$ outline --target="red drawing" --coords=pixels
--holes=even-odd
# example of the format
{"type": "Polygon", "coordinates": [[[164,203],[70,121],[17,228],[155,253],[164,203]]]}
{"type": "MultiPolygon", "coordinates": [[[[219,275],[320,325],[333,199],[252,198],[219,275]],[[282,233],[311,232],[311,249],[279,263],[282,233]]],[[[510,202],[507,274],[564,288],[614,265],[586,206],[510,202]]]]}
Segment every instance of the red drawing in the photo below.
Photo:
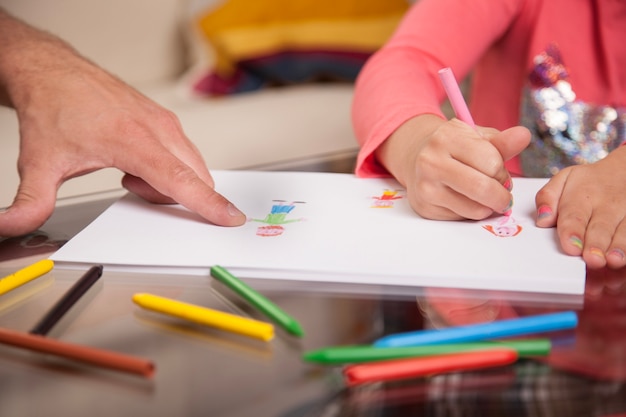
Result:
{"type": "Polygon", "coordinates": [[[371,208],[393,208],[394,204],[394,200],[402,199],[404,197],[396,190],[392,190],[386,189],[381,196],[371,197],[375,200],[371,206],[371,208]]]}

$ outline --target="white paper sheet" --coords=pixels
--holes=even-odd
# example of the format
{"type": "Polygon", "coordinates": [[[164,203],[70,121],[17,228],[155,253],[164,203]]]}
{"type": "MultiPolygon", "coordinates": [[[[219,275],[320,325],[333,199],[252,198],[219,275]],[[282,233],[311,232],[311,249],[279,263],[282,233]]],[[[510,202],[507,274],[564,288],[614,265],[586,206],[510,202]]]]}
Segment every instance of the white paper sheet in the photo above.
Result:
{"type": "Polygon", "coordinates": [[[110,269],[158,273],[208,274],[210,266],[219,264],[241,278],[262,278],[345,283],[515,291],[538,293],[583,294],[586,267],[580,258],[568,256],[560,251],[555,229],[541,229],[534,226],[534,194],[546,181],[542,179],[514,179],[515,204],[512,217],[522,230],[515,236],[499,237],[487,229],[497,227],[503,217],[499,216],[478,222],[471,221],[453,222],[424,220],[413,212],[401,187],[392,179],[361,179],[349,174],[241,171],[213,171],[213,175],[219,191],[246,213],[250,220],[241,227],[228,228],[211,225],[179,205],[162,206],[149,204],[132,195],[124,196],[51,257],[59,267],[99,263],[110,269]],[[273,206],[285,216],[272,219],[267,217],[273,206]],[[281,235],[263,236],[256,233],[281,230],[281,235]]]}

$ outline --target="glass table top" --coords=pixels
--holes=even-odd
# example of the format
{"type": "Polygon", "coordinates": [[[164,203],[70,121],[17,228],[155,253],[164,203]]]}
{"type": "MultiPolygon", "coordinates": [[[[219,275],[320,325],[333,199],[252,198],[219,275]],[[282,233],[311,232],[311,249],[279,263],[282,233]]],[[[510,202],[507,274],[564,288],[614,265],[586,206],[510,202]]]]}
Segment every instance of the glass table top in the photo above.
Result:
{"type": "MultiPolygon", "coordinates": [[[[299,339],[279,331],[271,342],[262,342],[142,310],[130,300],[136,292],[147,292],[261,320],[259,314],[221,285],[207,277],[134,274],[105,271],[102,278],[61,321],[48,337],[71,343],[91,346],[151,359],[157,368],[152,380],[120,373],[0,344],[0,416],[82,416],[86,415],[263,417],[348,416],[625,416],[626,408],[626,271],[588,271],[584,296],[572,297],[468,291],[430,288],[379,288],[345,285],[326,285],[267,280],[248,282],[296,318],[305,330],[305,337],[299,339]],[[342,366],[319,365],[303,361],[303,353],[323,347],[368,344],[382,336],[405,331],[471,324],[566,310],[576,311],[579,322],[577,329],[546,334],[554,345],[549,357],[518,360],[515,364],[482,371],[458,372],[347,388],[343,379],[342,366]]],[[[0,276],[5,276],[51,253],[111,203],[112,199],[62,207],[41,230],[28,236],[0,241],[0,276]]],[[[55,269],[51,273],[0,297],[0,327],[28,332],[84,271],[55,269]]]]}

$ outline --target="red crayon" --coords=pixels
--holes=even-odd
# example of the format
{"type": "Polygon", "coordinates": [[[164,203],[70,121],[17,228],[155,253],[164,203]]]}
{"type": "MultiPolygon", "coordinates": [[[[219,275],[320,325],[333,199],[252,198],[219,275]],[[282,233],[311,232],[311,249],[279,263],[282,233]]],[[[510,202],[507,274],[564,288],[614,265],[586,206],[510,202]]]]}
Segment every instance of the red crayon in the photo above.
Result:
{"type": "Polygon", "coordinates": [[[437,355],[426,357],[393,360],[347,366],[343,372],[347,385],[351,386],[365,383],[406,379],[449,372],[466,371],[512,364],[518,359],[517,351],[506,348],[498,348],[489,350],[437,355]]]}

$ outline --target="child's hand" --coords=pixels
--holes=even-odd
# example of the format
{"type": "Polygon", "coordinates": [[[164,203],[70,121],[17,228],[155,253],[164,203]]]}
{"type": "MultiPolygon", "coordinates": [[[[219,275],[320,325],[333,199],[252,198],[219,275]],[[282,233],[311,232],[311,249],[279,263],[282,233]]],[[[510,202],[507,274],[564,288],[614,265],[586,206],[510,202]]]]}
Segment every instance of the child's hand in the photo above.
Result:
{"type": "Polygon", "coordinates": [[[599,268],[606,265],[612,268],[618,268],[626,266],[626,147],[622,146],[614,151],[605,158],[593,164],[568,167],[557,174],[536,195],[537,217],[537,225],[541,227],[551,227],[556,225],[561,246],[567,254],[582,256],[588,267],[599,268]]]}
{"type": "Polygon", "coordinates": [[[434,115],[422,115],[410,120],[399,128],[377,151],[377,157],[406,189],[411,206],[422,217],[441,220],[478,219],[486,218],[494,212],[506,213],[512,207],[511,178],[504,166],[504,161],[514,156],[527,146],[531,136],[525,128],[517,127],[501,132],[492,129],[480,128],[475,129],[456,119],[446,121],[434,115]]]}

